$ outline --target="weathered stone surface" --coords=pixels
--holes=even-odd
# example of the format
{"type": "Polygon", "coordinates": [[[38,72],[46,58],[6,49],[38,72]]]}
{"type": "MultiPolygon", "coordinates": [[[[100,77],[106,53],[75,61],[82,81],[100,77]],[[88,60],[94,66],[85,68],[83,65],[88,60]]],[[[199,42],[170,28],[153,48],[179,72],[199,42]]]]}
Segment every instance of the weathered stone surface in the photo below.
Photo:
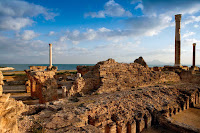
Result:
{"type": "Polygon", "coordinates": [[[2,96],[3,90],[2,84],[3,85],[4,85],[3,80],[3,75],[1,71],[0,72],[0,96],[2,96]]]}
{"type": "MultiPolygon", "coordinates": [[[[37,122],[39,121],[40,128],[38,129],[48,132],[78,132],[91,131],[92,128],[96,132],[117,132],[118,130],[124,132],[129,131],[133,132],[140,131],[151,126],[152,120],[156,121],[158,112],[165,115],[166,110],[170,108],[173,112],[175,108],[181,107],[181,101],[184,101],[185,97],[195,94],[199,93],[198,87],[192,86],[185,84],[172,84],[168,86],[164,85],[159,85],[148,87],[144,87],[134,88],[126,90],[118,91],[111,93],[79,97],[77,101],[73,101],[66,99],[61,99],[58,101],[47,103],[41,107],[41,105],[36,105],[25,115],[23,119],[19,121],[19,126],[22,132],[26,130],[31,130],[21,126],[32,122],[34,123],[31,127],[38,127],[37,122]],[[26,118],[30,118],[31,115],[31,121],[26,118]],[[89,126],[89,129],[85,128],[89,126]]],[[[161,123],[166,121],[166,118],[162,114],[163,120],[159,120],[161,123]]]]}
{"type": "Polygon", "coordinates": [[[77,93],[82,93],[86,94],[96,92],[94,93],[99,93],[112,92],[127,89],[134,88],[138,86],[144,86],[151,85],[156,83],[160,83],[164,82],[173,81],[175,82],[180,80],[179,76],[176,73],[172,72],[151,71],[151,70],[137,63],[129,63],[131,64],[123,63],[118,63],[114,61],[116,60],[110,59],[106,60],[108,61],[103,61],[96,64],[91,71],[87,72],[82,78],[77,78],[70,90],[68,90],[68,96],[74,95],[77,93]]]}
{"type": "Polygon", "coordinates": [[[24,110],[25,112],[25,107],[24,105],[21,101],[17,101],[11,98],[9,98],[10,96],[10,94],[2,94],[4,95],[0,96],[0,133],[18,133],[18,122],[17,124],[18,117],[24,110]]]}
{"type": "Polygon", "coordinates": [[[44,103],[50,101],[56,100],[58,97],[57,90],[58,88],[57,81],[54,77],[55,75],[55,71],[39,71],[25,70],[25,72],[26,72],[30,82],[30,86],[26,87],[26,88],[30,87],[31,89],[31,96],[39,98],[39,103],[44,103]]]}
{"type": "Polygon", "coordinates": [[[133,62],[136,63],[140,64],[145,67],[148,68],[148,66],[144,59],[142,58],[144,57],[140,57],[133,62]]]}
{"type": "Polygon", "coordinates": [[[85,75],[87,72],[92,70],[93,68],[93,66],[77,66],[77,72],[80,73],[82,74],[80,75],[85,75]]]}
{"type": "Polygon", "coordinates": [[[45,71],[43,70],[47,69],[47,66],[29,66],[30,70],[37,71],[45,71]]]}

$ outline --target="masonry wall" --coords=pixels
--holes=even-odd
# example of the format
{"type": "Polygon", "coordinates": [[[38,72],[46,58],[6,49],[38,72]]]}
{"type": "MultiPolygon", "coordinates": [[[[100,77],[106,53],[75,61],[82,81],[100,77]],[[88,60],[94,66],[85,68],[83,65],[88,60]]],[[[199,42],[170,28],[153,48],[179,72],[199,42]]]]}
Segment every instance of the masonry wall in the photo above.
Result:
{"type": "Polygon", "coordinates": [[[69,95],[73,95],[77,93],[99,93],[112,92],[121,90],[134,88],[139,86],[143,86],[152,85],[156,83],[161,83],[171,81],[175,82],[180,81],[180,77],[176,73],[172,72],[154,71],[151,70],[147,67],[145,67],[137,63],[129,63],[131,64],[123,63],[119,63],[112,59],[108,59],[110,60],[100,62],[98,63],[89,71],[81,78],[79,78],[75,81],[73,86],[72,87],[69,91],[69,95]]]}
{"type": "Polygon", "coordinates": [[[0,72],[0,96],[2,96],[3,91],[3,87],[2,87],[4,83],[3,82],[3,75],[1,71],[0,72]]]}
{"type": "Polygon", "coordinates": [[[26,83],[26,88],[27,92],[30,92],[32,97],[40,98],[39,99],[39,103],[44,103],[50,101],[57,100],[58,96],[57,91],[58,87],[56,79],[54,78],[55,74],[55,71],[39,71],[28,70],[24,71],[26,72],[29,79],[26,83]]]}

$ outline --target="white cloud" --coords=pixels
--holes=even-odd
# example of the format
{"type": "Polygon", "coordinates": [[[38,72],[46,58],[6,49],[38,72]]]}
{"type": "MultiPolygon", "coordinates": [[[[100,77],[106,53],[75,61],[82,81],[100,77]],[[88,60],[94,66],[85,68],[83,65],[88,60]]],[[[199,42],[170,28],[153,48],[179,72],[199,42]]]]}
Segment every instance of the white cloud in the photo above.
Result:
{"type": "Polygon", "coordinates": [[[100,30],[98,31],[103,32],[107,32],[111,31],[111,30],[104,27],[98,29],[100,30]]]}
{"type": "Polygon", "coordinates": [[[31,26],[33,24],[33,20],[32,20],[28,18],[21,18],[20,16],[20,18],[4,17],[0,17],[1,18],[0,21],[0,30],[8,30],[6,29],[13,30],[19,30],[24,27],[29,26],[31,26]]]}
{"type": "Polygon", "coordinates": [[[194,38],[190,38],[188,39],[184,39],[182,43],[184,47],[185,46],[192,46],[193,43],[199,43],[200,41],[194,38]]]}
{"type": "Polygon", "coordinates": [[[191,36],[195,34],[194,32],[188,32],[184,34],[183,33],[183,38],[185,38],[191,36]]]}
{"type": "Polygon", "coordinates": [[[36,17],[40,15],[45,16],[43,17],[47,20],[54,19],[54,17],[58,15],[58,14],[51,12],[49,12],[49,10],[39,5],[37,5],[23,1],[24,0],[1,0],[0,3],[0,30],[19,30],[24,27],[33,25],[34,20],[33,22],[32,17],[36,17]]]}
{"type": "Polygon", "coordinates": [[[195,23],[194,28],[198,28],[200,26],[196,24],[195,23]]]}
{"type": "Polygon", "coordinates": [[[131,17],[132,15],[133,14],[129,11],[127,11],[120,5],[113,0],[109,0],[109,1],[105,3],[104,8],[105,9],[97,12],[93,12],[85,13],[84,17],[85,15],[85,17],[89,17],[89,16],[93,18],[98,18],[113,17],[131,17]]]}
{"type": "Polygon", "coordinates": [[[129,3],[133,4],[138,3],[142,3],[142,0],[133,0],[129,3]]]}
{"type": "Polygon", "coordinates": [[[24,33],[20,35],[23,41],[24,40],[32,40],[34,38],[39,36],[40,35],[36,33],[32,30],[26,30],[23,32],[24,33]]]}
{"type": "Polygon", "coordinates": [[[200,22],[200,16],[189,16],[189,18],[188,16],[184,22],[184,24],[188,24],[196,22],[200,22]]]}
{"type": "Polygon", "coordinates": [[[51,36],[55,34],[55,32],[54,31],[50,31],[48,35],[49,36],[51,36]]]}
{"type": "Polygon", "coordinates": [[[143,13],[146,15],[150,16],[155,15],[163,14],[173,16],[171,15],[180,14],[186,15],[187,14],[192,14],[196,13],[200,11],[200,7],[199,9],[200,4],[199,0],[194,0],[190,1],[186,0],[176,0],[178,1],[170,0],[165,0],[161,1],[153,0],[143,0],[142,3],[144,7],[143,13]]]}
{"type": "Polygon", "coordinates": [[[65,35],[60,37],[60,41],[64,41],[68,40],[72,42],[73,44],[77,44],[84,40],[88,41],[97,40],[104,40],[115,42],[120,42],[118,41],[125,39],[123,38],[131,37],[135,38],[145,36],[152,36],[156,35],[164,29],[174,24],[174,22],[171,22],[172,18],[168,16],[160,16],[158,17],[142,17],[132,18],[125,21],[126,27],[126,29],[119,30],[121,29],[115,29],[113,30],[103,27],[96,30],[92,29],[87,29],[86,31],[82,32],[75,30],[71,32],[69,31],[67,31],[65,35]]]}
{"type": "Polygon", "coordinates": [[[134,8],[135,10],[139,9],[143,10],[144,8],[143,4],[141,3],[140,3],[134,8]]]}

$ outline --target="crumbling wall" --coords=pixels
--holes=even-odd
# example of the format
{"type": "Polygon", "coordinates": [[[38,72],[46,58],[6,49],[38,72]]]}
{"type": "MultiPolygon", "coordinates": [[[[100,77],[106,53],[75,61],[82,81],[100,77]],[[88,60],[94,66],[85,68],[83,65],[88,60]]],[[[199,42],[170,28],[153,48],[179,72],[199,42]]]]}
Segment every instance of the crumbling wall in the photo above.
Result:
{"type": "Polygon", "coordinates": [[[77,66],[77,72],[80,73],[82,74],[80,75],[85,75],[87,72],[92,70],[94,66],[77,66]]]}
{"type": "Polygon", "coordinates": [[[86,73],[83,77],[84,78],[78,78],[74,83],[74,84],[69,92],[72,90],[74,95],[76,92],[91,93],[95,92],[96,93],[110,92],[114,91],[127,89],[134,88],[140,86],[152,85],[156,83],[161,83],[169,81],[175,81],[175,82],[180,80],[180,78],[176,73],[172,72],[153,71],[137,63],[129,63],[131,64],[123,63],[119,63],[112,59],[108,59],[110,60],[100,62],[95,65],[92,70],[86,73]]]}
{"type": "Polygon", "coordinates": [[[39,98],[39,103],[44,103],[50,101],[56,100],[58,97],[57,90],[58,88],[57,81],[54,77],[55,75],[55,71],[39,71],[25,70],[25,72],[26,72],[30,82],[30,84],[27,83],[27,85],[26,87],[28,92],[29,87],[30,87],[31,96],[34,97],[39,98]],[[29,85],[31,86],[27,86],[29,85]]]}
{"type": "Polygon", "coordinates": [[[11,98],[9,98],[10,96],[10,94],[2,94],[4,95],[0,96],[0,133],[18,133],[18,117],[24,110],[25,112],[25,107],[23,103],[21,102],[23,101],[17,101],[11,98]]]}
{"type": "Polygon", "coordinates": [[[1,71],[0,72],[0,96],[2,96],[3,90],[2,84],[3,85],[4,85],[3,80],[3,75],[1,71]]]}
{"type": "MultiPolygon", "coordinates": [[[[23,125],[30,122],[29,117],[33,118],[32,122],[36,124],[31,127],[33,128],[38,127],[38,122],[40,126],[39,129],[46,132],[88,132],[94,129],[96,130],[92,132],[112,133],[121,132],[119,133],[130,132],[140,132],[147,128],[151,127],[152,124],[161,124],[168,127],[177,127],[169,121],[171,116],[175,115],[180,112],[192,106],[192,101],[192,96],[196,95],[196,99],[200,98],[199,91],[196,87],[183,86],[181,83],[180,88],[172,85],[168,87],[165,85],[146,87],[134,88],[131,90],[117,91],[113,93],[104,94],[81,97],[77,98],[76,101],[65,99],[61,99],[58,101],[53,102],[42,105],[33,106],[33,108],[29,110],[23,120],[20,121],[20,123],[24,123],[19,125],[20,129],[25,130],[23,125]]],[[[179,130],[181,128],[181,131],[185,131],[179,126],[179,130]]],[[[199,102],[194,103],[198,104],[199,102]]]]}
{"type": "Polygon", "coordinates": [[[140,64],[145,67],[148,68],[148,66],[144,59],[142,58],[144,57],[140,57],[133,62],[136,63],[140,64]]]}
{"type": "Polygon", "coordinates": [[[200,80],[200,76],[198,73],[197,75],[195,71],[181,71],[180,73],[180,77],[183,82],[187,82],[191,83],[200,84],[199,78],[200,80]]]}
{"type": "Polygon", "coordinates": [[[30,70],[37,71],[45,71],[43,70],[47,69],[47,66],[29,66],[30,70]]]}

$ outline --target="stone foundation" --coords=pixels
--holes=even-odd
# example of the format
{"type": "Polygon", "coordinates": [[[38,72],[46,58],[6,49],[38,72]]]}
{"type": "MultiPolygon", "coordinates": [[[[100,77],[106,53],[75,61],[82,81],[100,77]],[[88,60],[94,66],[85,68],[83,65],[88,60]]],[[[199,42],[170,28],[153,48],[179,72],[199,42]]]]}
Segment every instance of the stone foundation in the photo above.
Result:
{"type": "Polygon", "coordinates": [[[31,96],[34,97],[39,98],[39,103],[44,103],[50,101],[57,100],[58,96],[57,91],[58,87],[56,79],[54,78],[55,74],[55,71],[42,71],[34,70],[36,71],[30,70],[25,70],[25,71],[27,75],[29,80],[26,85],[27,92],[31,92],[31,96]]]}
{"type": "Polygon", "coordinates": [[[2,96],[3,90],[2,84],[3,85],[4,85],[3,80],[3,75],[1,71],[0,72],[0,96],[2,96]]]}
{"type": "Polygon", "coordinates": [[[2,94],[4,95],[0,96],[0,133],[18,133],[18,117],[24,110],[25,112],[25,107],[23,103],[21,101],[17,101],[11,98],[9,98],[10,96],[10,94],[2,94]]]}
{"type": "Polygon", "coordinates": [[[96,64],[93,68],[80,78],[77,78],[70,90],[68,90],[68,96],[72,96],[77,94],[78,93],[88,94],[95,93],[97,94],[106,93],[123,90],[125,89],[138,87],[139,86],[145,86],[152,85],[156,83],[161,83],[171,81],[176,82],[180,80],[180,79],[177,73],[171,72],[153,71],[137,63],[129,63],[131,64],[123,63],[118,63],[114,61],[116,60],[110,59],[106,60],[108,61],[103,61],[96,64]]]}

